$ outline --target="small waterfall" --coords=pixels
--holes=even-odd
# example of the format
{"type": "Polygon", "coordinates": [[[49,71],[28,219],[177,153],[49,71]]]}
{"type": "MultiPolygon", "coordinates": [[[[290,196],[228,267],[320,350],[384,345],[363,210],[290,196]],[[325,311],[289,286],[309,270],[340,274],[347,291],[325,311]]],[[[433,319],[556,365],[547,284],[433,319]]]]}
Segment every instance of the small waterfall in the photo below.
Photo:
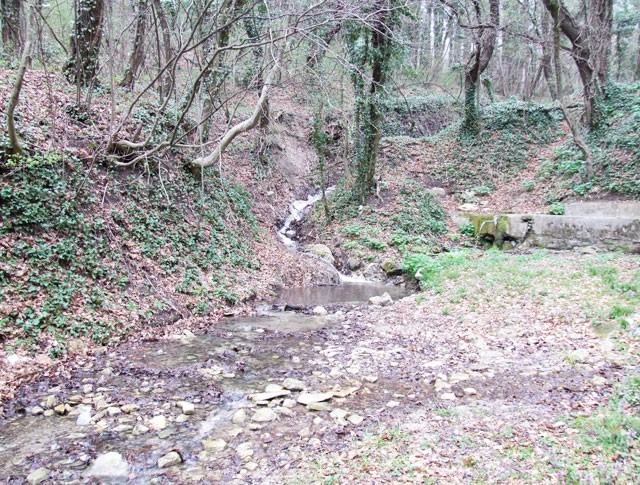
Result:
{"type": "MultiPolygon", "coordinates": [[[[302,220],[307,214],[313,205],[322,199],[322,191],[320,191],[315,194],[311,195],[305,200],[297,200],[290,204],[289,208],[290,212],[282,226],[278,231],[278,235],[282,242],[288,247],[297,248],[297,243],[292,238],[296,235],[294,230],[291,229],[291,225],[302,220]]],[[[335,190],[335,187],[330,187],[325,190],[325,195],[335,190]]]]}

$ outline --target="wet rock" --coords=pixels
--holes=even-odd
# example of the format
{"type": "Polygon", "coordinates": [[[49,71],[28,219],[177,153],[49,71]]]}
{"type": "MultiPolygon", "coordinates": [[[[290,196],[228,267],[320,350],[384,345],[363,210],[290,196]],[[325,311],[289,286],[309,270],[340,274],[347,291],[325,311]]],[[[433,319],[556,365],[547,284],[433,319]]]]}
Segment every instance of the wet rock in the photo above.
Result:
{"type": "Polygon", "coordinates": [[[305,389],[305,385],[303,381],[293,378],[286,378],[283,383],[283,388],[292,391],[301,391],[305,389]]]}
{"type": "Polygon", "coordinates": [[[307,404],[326,401],[332,398],[334,394],[331,392],[306,393],[305,393],[303,392],[298,396],[297,402],[304,405],[309,405],[307,404]]]}
{"type": "Polygon", "coordinates": [[[233,414],[231,419],[232,423],[237,424],[241,424],[245,422],[246,422],[247,417],[246,413],[244,409],[239,409],[233,414]]]}
{"type": "Polygon", "coordinates": [[[370,298],[369,299],[369,303],[370,305],[379,306],[387,306],[392,304],[393,300],[389,294],[389,293],[385,292],[383,295],[379,296],[374,296],[370,298]]]}
{"type": "Polygon", "coordinates": [[[120,453],[114,452],[108,452],[97,457],[93,463],[85,473],[85,477],[112,478],[127,478],[129,471],[129,466],[120,453]]]}
{"type": "Polygon", "coordinates": [[[158,468],[166,468],[180,464],[183,461],[181,456],[177,451],[172,451],[158,459],[157,464],[158,468]]]}
{"type": "Polygon", "coordinates": [[[44,467],[40,467],[30,473],[26,478],[28,485],[37,485],[48,479],[50,472],[50,470],[44,467]]]}
{"type": "Polygon", "coordinates": [[[223,439],[216,439],[212,440],[203,440],[202,443],[204,450],[208,451],[219,452],[223,451],[227,447],[227,442],[223,439]]]}
{"type": "Polygon", "coordinates": [[[181,408],[183,414],[186,415],[193,415],[195,412],[195,406],[193,403],[185,401],[179,401],[177,404],[178,407],[181,408]]]}
{"type": "Polygon", "coordinates": [[[37,405],[31,408],[31,414],[34,416],[41,415],[44,413],[44,409],[41,407],[37,405]]]}
{"type": "Polygon", "coordinates": [[[361,259],[352,257],[353,258],[348,258],[347,263],[348,268],[352,271],[355,271],[361,268],[363,264],[362,260],[361,259]]]}
{"type": "Polygon", "coordinates": [[[162,415],[159,415],[154,417],[149,420],[149,427],[155,431],[159,431],[164,429],[168,427],[168,422],[166,418],[162,415]]]}
{"type": "Polygon", "coordinates": [[[332,265],[334,265],[335,261],[334,257],[329,247],[323,244],[312,244],[305,247],[306,251],[316,255],[323,259],[327,261],[332,265]]]}
{"type": "Polygon", "coordinates": [[[312,402],[306,405],[307,410],[312,411],[326,411],[328,412],[332,410],[332,406],[327,402],[312,402]]]}
{"type": "Polygon", "coordinates": [[[370,263],[365,267],[364,271],[364,275],[367,280],[379,282],[386,280],[386,275],[377,263],[370,263]]]}
{"type": "Polygon", "coordinates": [[[252,448],[252,443],[248,442],[246,442],[241,444],[236,447],[236,452],[237,452],[241,459],[245,460],[252,456],[254,454],[254,450],[252,448]]]}
{"type": "Polygon", "coordinates": [[[312,311],[314,315],[319,316],[324,316],[328,315],[328,311],[322,306],[315,306],[312,311]]]}
{"type": "Polygon", "coordinates": [[[276,413],[270,408],[262,408],[257,410],[251,418],[252,421],[257,422],[267,422],[275,420],[277,417],[276,413]]]}
{"type": "Polygon", "coordinates": [[[138,410],[139,408],[139,406],[135,404],[128,404],[121,406],[121,408],[122,412],[126,414],[130,414],[138,410]]]}

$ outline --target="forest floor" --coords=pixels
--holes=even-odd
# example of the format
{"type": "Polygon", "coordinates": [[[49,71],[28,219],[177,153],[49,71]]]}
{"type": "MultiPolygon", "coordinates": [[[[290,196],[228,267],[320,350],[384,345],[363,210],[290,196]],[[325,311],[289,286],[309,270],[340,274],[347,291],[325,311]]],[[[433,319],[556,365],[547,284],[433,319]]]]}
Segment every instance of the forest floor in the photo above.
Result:
{"type": "Polygon", "coordinates": [[[606,482],[631,483],[640,471],[638,456],[640,385],[637,373],[640,326],[637,257],[623,255],[535,252],[518,254],[471,251],[456,265],[445,270],[431,289],[384,306],[331,307],[329,317],[302,316],[283,330],[283,322],[257,319],[217,324],[208,335],[197,337],[186,331],[167,340],[125,344],[108,353],[81,361],[79,368],[64,377],[53,376],[25,389],[12,406],[15,416],[2,424],[0,438],[1,477],[17,482],[37,469],[55,482],[82,483],[100,471],[96,464],[106,459],[117,483],[511,483],[606,482]],[[157,462],[173,450],[181,457],[162,469],[157,462]]]}

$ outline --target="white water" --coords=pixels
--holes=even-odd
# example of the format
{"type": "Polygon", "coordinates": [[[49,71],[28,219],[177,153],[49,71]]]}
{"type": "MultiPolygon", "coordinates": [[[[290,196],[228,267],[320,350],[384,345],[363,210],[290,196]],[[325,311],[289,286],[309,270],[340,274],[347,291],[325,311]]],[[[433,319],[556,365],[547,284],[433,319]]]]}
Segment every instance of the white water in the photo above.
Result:
{"type": "MultiPolygon", "coordinates": [[[[320,190],[318,193],[311,195],[305,200],[297,200],[289,205],[290,212],[278,232],[278,236],[287,247],[297,248],[297,243],[291,238],[295,236],[295,231],[291,229],[291,225],[295,222],[299,222],[304,218],[315,203],[322,199],[322,193],[320,190]]],[[[330,187],[325,190],[325,194],[331,193],[336,187],[330,187]]]]}

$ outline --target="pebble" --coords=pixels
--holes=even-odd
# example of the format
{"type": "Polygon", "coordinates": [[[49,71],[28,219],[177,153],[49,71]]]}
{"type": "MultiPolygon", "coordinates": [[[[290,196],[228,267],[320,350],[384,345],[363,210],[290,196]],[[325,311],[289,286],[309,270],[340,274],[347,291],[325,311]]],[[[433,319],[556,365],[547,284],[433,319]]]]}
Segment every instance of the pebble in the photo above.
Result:
{"type": "Polygon", "coordinates": [[[90,477],[115,478],[127,478],[129,471],[129,466],[120,453],[114,452],[108,452],[97,457],[94,462],[85,473],[85,476],[90,477]]]}
{"type": "Polygon", "coordinates": [[[139,423],[134,428],[132,432],[133,435],[139,435],[147,433],[149,430],[149,428],[148,427],[144,425],[139,423]]]}
{"type": "Polygon", "coordinates": [[[471,387],[468,387],[463,389],[464,394],[468,396],[474,396],[478,394],[477,390],[476,389],[471,387]]]}
{"type": "Polygon", "coordinates": [[[241,424],[245,422],[246,422],[247,417],[246,413],[244,409],[239,409],[233,414],[231,419],[232,423],[237,424],[241,424]]]}
{"type": "Polygon", "coordinates": [[[248,442],[246,442],[241,444],[236,447],[236,452],[237,452],[241,459],[245,460],[252,456],[254,454],[254,450],[252,448],[252,443],[248,442]]]}
{"type": "Polygon", "coordinates": [[[50,409],[48,409],[44,411],[43,415],[46,417],[50,417],[54,415],[55,414],[54,410],[50,409]]]}
{"type": "Polygon", "coordinates": [[[158,468],[165,468],[177,465],[183,462],[182,458],[178,452],[172,451],[159,458],[157,462],[158,468]]]}
{"type": "Polygon", "coordinates": [[[282,405],[283,407],[288,408],[292,408],[296,406],[296,401],[292,399],[284,399],[282,405]]]}
{"type": "Polygon", "coordinates": [[[122,424],[118,426],[114,428],[113,427],[113,432],[119,433],[131,431],[133,428],[133,426],[132,425],[122,424]]]}
{"type": "Polygon", "coordinates": [[[121,406],[120,410],[121,409],[125,414],[129,414],[134,412],[138,410],[139,408],[139,406],[135,404],[128,404],[121,406]]]}
{"type": "Polygon", "coordinates": [[[252,421],[257,422],[267,422],[275,420],[277,417],[276,413],[270,408],[262,408],[257,410],[251,418],[252,421]]]}
{"type": "Polygon", "coordinates": [[[78,416],[76,420],[76,425],[81,426],[85,426],[90,424],[91,422],[91,414],[90,410],[82,410],[78,416]]]}
{"type": "Polygon", "coordinates": [[[286,378],[283,383],[283,388],[292,391],[301,391],[305,389],[305,385],[303,381],[293,378],[286,378]]]}
{"type": "Polygon", "coordinates": [[[119,407],[113,406],[108,408],[107,409],[107,414],[112,417],[122,413],[121,409],[119,407]]]}
{"type": "Polygon", "coordinates": [[[215,439],[211,440],[203,440],[202,443],[204,450],[209,451],[220,452],[224,450],[227,446],[227,442],[223,439],[215,439]]]}
{"type": "Polygon", "coordinates": [[[306,405],[307,410],[312,411],[330,411],[332,410],[332,406],[327,402],[312,402],[306,405]]]}
{"type": "Polygon", "coordinates": [[[58,404],[58,400],[56,396],[52,395],[51,395],[46,398],[45,402],[45,406],[47,409],[51,409],[55,408],[58,404]]]}
{"type": "Polygon", "coordinates": [[[62,415],[66,414],[67,410],[66,405],[64,404],[60,404],[54,407],[55,414],[56,412],[58,415],[62,415]]]}
{"type": "Polygon", "coordinates": [[[600,376],[597,375],[592,378],[591,383],[595,386],[603,386],[607,384],[607,379],[601,376],[600,376]]]}
{"type": "Polygon", "coordinates": [[[37,485],[48,479],[50,470],[44,467],[40,467],[30,473],[26,478],[28,485],[37,485]]]}
{"type": "Polygon", "coordinates": [[[457,399],[454,393],[444,393],[440,395],[440,399],[452,401],[457,399]]]}
{"type": "Polygon", "coordinates": [[[37,405],[31,409],[31,414],[34,416],[40,415],[44,413],[44,409],[41,407],[37,405]]]}
{"type": "Polygon", "coordinates": [[[149,421],[149,427],[155,431],[159,431],[164,429],[168,427],[168,422],[166,418],[162,415],[161,415],[153,417],[149,421]]]}
{"type": "Polygon", "coordinates": [[[253,462],[249,462],[244,465],[244,466],[247,470],[251,471],[255,471],[257,469],[259,465],[257,463],[253,462]]]}
{"type": "Polygon", "coordinates": [[[313,308],[313,314],[317,316],[326,316],[328,315],[328,311],[322,306],[317,306],[313,308]]]}
{"type": "Polygon", "coordinates": [[[391,400],[385,405],[390,408],[398,407],[400,404],[399,402],[391,400]]]}
{"type": "Polygon", "coordinates": [[[351,424],[356,425],[356,426],[361,424],[364,420],[364,417],[361,416],[356,414],[351,414],[347,419],[351,424]]]}
{"type": "Polygon", "coordinates": [[[333,410],[330,414],[330,416],[334,419],[345,419],[348,414],[347,410],[342,409],[338,408],[333,410]]]}
{"type": "Polygon", "coordinates": [[[177,406],[181,408],[184,415],[193,415],[195,412],[195,406],[193,403],[185,401],[178,401],[177,406]]]}
{"type": "Polygon", "coordinates": [[[282,389],[278,391],[266,392],[254,394],[250,396],[253,402],[257,402],[268,401],[280,397],[286,396],[292,393],[288,390],[282,389]]]}

